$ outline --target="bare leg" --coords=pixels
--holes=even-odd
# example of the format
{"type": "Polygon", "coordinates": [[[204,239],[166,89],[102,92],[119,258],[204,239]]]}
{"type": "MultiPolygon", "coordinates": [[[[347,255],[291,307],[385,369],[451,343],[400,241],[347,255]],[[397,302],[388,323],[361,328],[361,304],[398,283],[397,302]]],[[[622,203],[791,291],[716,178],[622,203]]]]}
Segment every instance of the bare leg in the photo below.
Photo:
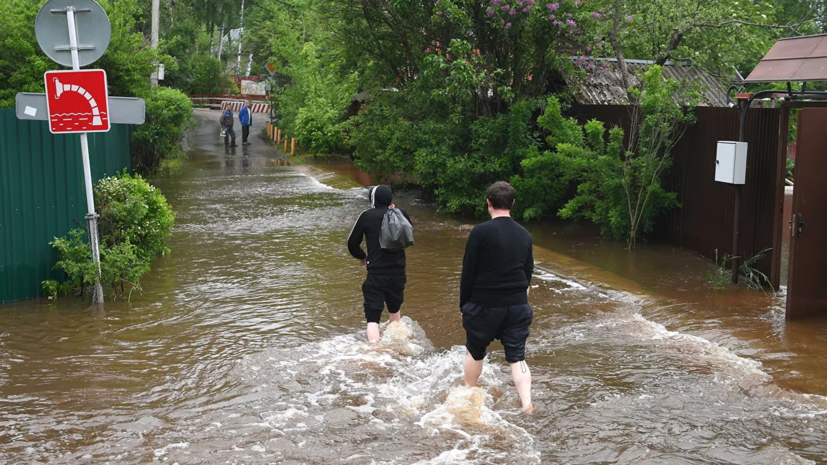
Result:
{"type": "Polygon", "coordinates": [[[378,323],[367,323],[367,335],[369,343],[375,343],[379,342],[380,338],[380,334],[379,327],[378,323]]]}
{"type": "Polygon", "coordinates": [[[483,360],[478,361],[474,360],[474,359],[470,353],[467,353],[466,358],[464,364],[464,374],[465,384],[470,387],[474,387],[477,386],[477,382],[481,374],[483,366],[483,360]]]}
{"type": "Polygon", "coordinates": [[[394,322],[394,321],[397,322],[401,321],[401,311],[399,311],[395,313],[389,313],[389,321],[394,322]]]}
{"type": "Polygon", "coordinates": [[[531,401],[531,376],[530,369],[524,360],[520,362],[510,364],[514,383],[521,401],[523,410],[528,413],[533,412],[534,408],[531,401]]]}

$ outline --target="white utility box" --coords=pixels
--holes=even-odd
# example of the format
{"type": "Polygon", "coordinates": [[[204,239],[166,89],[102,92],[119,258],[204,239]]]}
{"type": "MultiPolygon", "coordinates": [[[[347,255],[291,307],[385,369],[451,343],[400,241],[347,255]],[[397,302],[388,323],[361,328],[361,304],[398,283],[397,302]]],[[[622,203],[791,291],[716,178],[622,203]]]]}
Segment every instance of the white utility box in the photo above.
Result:
{"type": "Polygon", "coordinates": [[[748,146],[747,142],[719,141],[717,147],[715,181],[733,184],[745,184],[747,152],[748,146]]]}

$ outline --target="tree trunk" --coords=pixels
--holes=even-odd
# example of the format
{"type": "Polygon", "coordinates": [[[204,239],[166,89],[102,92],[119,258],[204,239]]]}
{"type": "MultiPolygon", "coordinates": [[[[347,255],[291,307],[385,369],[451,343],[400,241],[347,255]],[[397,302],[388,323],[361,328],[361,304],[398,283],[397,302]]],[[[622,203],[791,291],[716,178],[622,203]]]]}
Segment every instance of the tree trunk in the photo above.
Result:
{"type": "Polygon", "coordinates": [[[612,30],[610,32],[610,43],[615,51],[617,60],[618,67],[621,73],[621,77],[624,88],[628,96],[628,91],[631,86],[629,77],[628,68],[623,55],[622,48],[617,37],[617,33],[622,19],[622,13],[621,8],[622,4],[622,0],[615,0],[613,26],[612,30]]]}

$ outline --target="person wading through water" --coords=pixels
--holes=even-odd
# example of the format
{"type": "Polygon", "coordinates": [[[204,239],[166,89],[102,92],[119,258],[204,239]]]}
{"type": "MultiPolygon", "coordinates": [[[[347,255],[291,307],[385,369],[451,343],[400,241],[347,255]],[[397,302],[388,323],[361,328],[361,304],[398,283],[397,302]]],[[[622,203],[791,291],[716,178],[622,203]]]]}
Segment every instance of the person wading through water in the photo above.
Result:
{"type": "Polygon", "coordinates": [[[468,239],[463,260],[460,288],[460,307],[463,326],[466,331],[466,347],[468,351],[464,364],[464,379],[467,386],[475,387],[481,374],[487,347],[495,339],[499,339],[504,347],[506,359],[511,366],[512,376],[525,413],[535,411],[531,401],[531,373],[525,361],[525,346],[533,316],[532,309],[527,302],[534,265],[531,237],[525,229],[510,217],[510,211],[515,201],[515,190],[509,183],[500,181],[490,186],[486,193],[488,210],[492,219],[473,228],[468,239]]]}
{"type": "MultiPolygon", "coordinates": [[[[380,340],[379,324],[381,315],[386,304],[390,317],[390,321],[401,321],[400,309],[404,299],[404,290],[406,283],[406,257],[404,249],[396,251],[382,249],[380,245],[380,233],[384,216],[389,208],[394,208],[392,191],[388,186],[380,185],[370,190],[371,208],[362,212],[353,227],[347,241],[349,253],[367,267],[367,276],[362,286],[365,316],[367,321],[367,337],[369,342],[375,343],[380,340]],[[364,236],[368,254],[360,247],[364,236]]],[[[410,222],[410,217],[404,210],[399,209],[406,219],[410,222]]]]}

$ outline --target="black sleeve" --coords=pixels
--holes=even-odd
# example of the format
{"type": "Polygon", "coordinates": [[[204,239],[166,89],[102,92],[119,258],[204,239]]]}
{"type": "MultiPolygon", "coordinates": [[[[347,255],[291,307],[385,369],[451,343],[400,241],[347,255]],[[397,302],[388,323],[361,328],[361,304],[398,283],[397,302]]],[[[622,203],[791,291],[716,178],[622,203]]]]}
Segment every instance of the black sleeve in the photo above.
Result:
{"type": "Polygon", "coordinates": [[[409,215],[405,210],[401,209],[399,209],[402,213],[403,215],[408,221],[413,226],[411,219],[409,215]]]}
{"type": "Polygon", "coordinates": [[[479,248],[481,244],[482,235],[476,228],[471,231],[468,239],[463,260],[462,271],[460,285],[460,308],[470,300],[474,283],[476,278],[479,248]]]}
{"type": "Polygon", "coordinates": [[[352,256],[359,260],[363,259],[367,256],[361,246],[364,235],[364,221],[365,215],[364,211],[359,217],[353,227],[347,241],[348,250],[352,256]]]}
{"type": "Polygon", "coordinates": [[[526,261],[524,265],[524,269],[529,287],[530,285],[534,267],[533,250],[533,245],[531,240],[529,237],[529,242],[528,246],[529,248],[529,252],[526,261]]]}

